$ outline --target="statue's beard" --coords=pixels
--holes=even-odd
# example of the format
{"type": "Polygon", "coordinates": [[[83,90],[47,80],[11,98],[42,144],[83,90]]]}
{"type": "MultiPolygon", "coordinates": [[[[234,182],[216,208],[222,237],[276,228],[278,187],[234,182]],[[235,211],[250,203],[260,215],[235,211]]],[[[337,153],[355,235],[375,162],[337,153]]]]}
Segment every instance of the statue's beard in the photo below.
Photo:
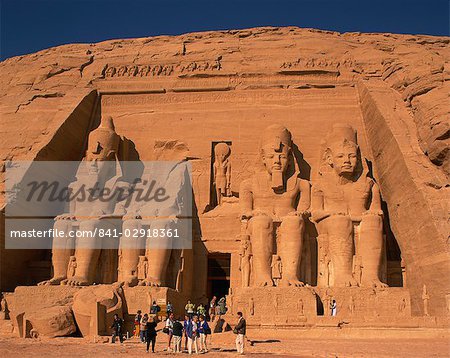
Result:
{"type": "Polygon", "coordinates": [[[284,186],[283,175],[283,171],[279,170],[272,170],[271,181],[272,190],[277,191],[283,190],[284,186]]]}

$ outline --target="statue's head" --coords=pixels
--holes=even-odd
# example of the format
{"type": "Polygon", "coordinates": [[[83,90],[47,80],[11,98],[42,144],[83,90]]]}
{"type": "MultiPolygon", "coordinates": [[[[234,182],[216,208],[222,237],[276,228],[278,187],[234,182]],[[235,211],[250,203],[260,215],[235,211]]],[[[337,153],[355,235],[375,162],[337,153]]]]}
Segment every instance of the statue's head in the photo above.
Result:
{"type": "Polygon", "coordinates": [[[339,176],[351,178],[355,175],[360,164],[360,157],[359,148],[357,142],[356,132],[350,125],[342,124],[335,124],[332,129],[327,138],[327,145],[325,153],[325,158],[326,162],[335,172],[339,176]]]}
{"type": "Polygon", "coordinates": [[[93,174],[95,173],[99,175],[105,170],[112,167],[112,163],[107,163],[116,160],[119,148],[120,138],[116,132],[111,116],[104,116],[101,120],[100,126],[89,134],[88,143],[88,147],[85,158],[88,163],[89,173],[93,174]]]}
{"type": "Polygon", "coordinates": [[[287,128],[280,125],[274,124],[265,129],[261,140],[260,151],[261,159],[267,172],[272,176],[272,185],[275,190],[283,186],[283,174],[285,174],[289,165],[292,154],[292,141],[291,134],[287,128]]]}
{"type": "Polygon", "coordinates": [[[120,138],[115,130],[113,121],[111,116],[105,116],[101,118],[100,126],[91,132],[88,139],[88,146],[85,158],[88,174],[97,177],[99,181],[103,181],[107,180],[117,173],[116,163],[118,159],[117,155],[119,150],[120,138]]]}
{"type": "Polygon", "coordinates": [[[229,156],[230,152],[230,148],[226,143],[222,142],[220,143],[219,143],[214,147],[214,151],[216,159],[222,162],[229,156]]]}
{"type": "Polygon", "coordinates": [[[287,168],[292,146],[291,133],[283,126],[274,124],[265,129],[261,142],[260,152],[263,163],[267,171],[271,174],[274,172],[285,172],[287,168]]]}

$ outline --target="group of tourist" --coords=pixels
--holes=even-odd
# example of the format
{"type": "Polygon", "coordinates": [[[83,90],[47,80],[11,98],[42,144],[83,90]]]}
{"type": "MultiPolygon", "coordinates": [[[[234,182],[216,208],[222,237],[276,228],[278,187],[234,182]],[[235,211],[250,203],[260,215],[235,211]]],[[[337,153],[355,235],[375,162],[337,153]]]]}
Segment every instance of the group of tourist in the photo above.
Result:
{"type": "MultiPolygon", "coordinates": [[[[182,353],[182,342],[184,336],[184,350],[191,354],[195,351],[195,353],[208,353],[207,338],[212,332],[207,320],[208,315],[212,321],[216,315],[217,317],[227,312],[225,296],[219,300],[214,296],[209,305],[209,311],[201,303],[197,306],[189,300],[185,307],[185,314],[184,319],[180,317],[175,317],[172,304],[168,302],[166,307],[167,317],[164,328],[158,330],[157,325],[159,321],[158,314],[161,310],[155,301],[150,308],[150,315],[138,310],[134,321],[134,336],[138,338],[142,343],[146,343],[146,350],[148,353],[151,345],[152,352],[155,352],[157,332],[162,330],[168,337],[168,341],[167,352],[182,353]]],[[[241,312],[237,312],[239,319],[237,324],[233,331],[237,335],[236,340],[236,348],[238,353],[243,354],[246,330],[246,323],[241,312]]],[[[123,331],[124,321],[115,313],[113,323],[111,327],[113,329],[112,342],[114,344],[117,336],[122,344],[124,329],[123,331]]]]}
{"type": "Polygon", "coordinates": [[[218,300],[214,295],[209,304],[208,310],[202,303],[196,305],[189,300],[188,300],[185,307],[185,311],[186,315],[192,318],[195,314],[199,316],[202,315],[209,318],[210,321],[213,321],[215,317],[223,315],[227,312],[226,299],[227,298],[223,297],[218,300]]]}
{"type": "MultiPolygon", "coordinates": [[[[211,330],[208,323],[203,315],[194,314],[190,316],[186,314],[184,318],[176,318],[172,310],[168,311],[168,316],[165,322],[164,328],[162,330],[168,337],[168,342],[167,351],[182,352],[182,338],[185,337],[184,344],[184,350],[191,354],[194,349],[196,354],[200,352],[206,353],[208,351],[207,344],[207,335],[211,334],[211,330]]],[[[146,343],[148,353],[151,343],[152,352],[154,352],[157,334],[158,330],[156,328],[159,320],[157,314],[153,315],[150,319],[148,314],[144,314],[139,310],[135,317],[135,328],[134,335],[138,337],[142,343],[146,343]]],[[[123,321],[120,318],[114,321],[113,327],[116,331],[117,327],[123,325],[123,321]]],[[[113,342],[114,344],[116,334],[120,336],[117,332],[113,333],[113,342]]]]}

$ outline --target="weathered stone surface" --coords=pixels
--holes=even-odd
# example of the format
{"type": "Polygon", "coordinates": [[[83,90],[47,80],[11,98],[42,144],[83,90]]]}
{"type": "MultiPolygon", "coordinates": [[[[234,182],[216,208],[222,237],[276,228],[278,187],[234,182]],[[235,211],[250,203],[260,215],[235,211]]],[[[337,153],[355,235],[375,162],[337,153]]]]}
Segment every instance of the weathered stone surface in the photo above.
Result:
{"type": "MultiPolygon", "coordinates": [[[[352,126],[358,133],[358,144],[362,153],[372,164],[373,177],[380,187],[388,246],[388,261],[400,266],[400,252],[406,268],[406,286],[411,294],[411,313],[423,315],[422,286],[426,284],[429,297],[429,314],[439,316],[446,315],[450,283],[441,277],[447,277],[450,270],[450,255],[448,245],[448,116],[449,38],[415,35],[340,33],[288,27],[222,31],[138,39],[108,41],[96,44],[66,45],[6,60],[0,64],[0,103],[1,125],[0,160],[79,160],[84,156],[89,132],[99,124],[101,115],[112,115],[117,133],[131,142],[127,160],[157,160],[167,148],[191,161],[195,210],[193,251],[183,257],[186,267],[193,267],[184,283],[200,299],[207,295],[207,277],[208,253],[230,254],[230,283],[233,288],[242,285],[239,267],[239,212],[236,201],[241,183],[251,178],[259,162],[258,142],[266,127],[275,123],[285,126],[292,133],[295,153],[301,179],[316,182],[321,161],[320,143],[334,123],[341,122],[352,126]],[[231,153],[228,158],[232,175],[218,180],[226,193],[214,191],[214,149],[220,143],[227,143],[231,153]],[[223,196],[216,207],[213,197],[223,196]]],[[[27,277],[27,261],[44,260],[46,252],[16,252],[1,250],[2,289],[12,289],[27,277]]],[[[311,285],[316,285],[314,254],[317,233],[313,224],[306,220],[299,279],[311,285]]],[[[4,241],[4,219],[2,215],[0,241],[4,241]]]]}
{"type": "MultiPolygon", "coordinates": [[[[297,324],[304,325],[305,321],[314,322],[317,315],[316,295],[312,289],[308,287],[296,287],[295,286],[278,288],[274,287],[260,288],[240,288],[234,289],[232,293],[228,298],[227,304],[233,307],[230,314],[235,316],[237,312],[242,311],[250,325],[259,325],[267,327],[277,325],[288,325],[297,324]],[[268,315],[272,315],[274,319],[268,319],[268,315]]],[[[226,319],[230,322],[230,317],[226,319]]]]}
{"type": "Polygon", "coordinates": [[[76,332],[77,328],[75,324],[73,314],[71,308],[67,306],[53,306],[44,309],[33,311],[26,315],[25,319],[31,322],[32,328],[31,336],[38,336],[51,337],[66,336],[76,332]]]}
{"type": "Polygon", "coordinates": [[[110,322],[112,323],[114,314],[123,315],[123,308],[122,289],[117,285],[99,285],[86,287],[79,291],[74,295],[72,307],[76,321],[81,333],[84,337],[95,336],[101,334],[108,334],[110,322]]]}
{"type": "Polygon", "coordinates": [[[76,332],[76,327],[71,308],[73,301],[73,297],[78,290],[75,288],[65,286],[39,287],[29,287],[21,286],[16,288],[13,294],[7,296],[9,315],[14,327],[15,334],[22,337],[30,336],[32,329],[38,337],[40,335],[48,337],[64,336],[76,332]]]}

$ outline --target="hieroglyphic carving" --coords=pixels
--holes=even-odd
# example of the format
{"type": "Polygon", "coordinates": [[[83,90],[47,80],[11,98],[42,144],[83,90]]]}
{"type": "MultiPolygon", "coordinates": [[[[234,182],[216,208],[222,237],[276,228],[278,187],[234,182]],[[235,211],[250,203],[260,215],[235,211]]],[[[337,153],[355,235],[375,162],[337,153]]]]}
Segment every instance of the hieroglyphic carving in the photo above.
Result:
{"type": "MultiPolygon", "coordinates": [[[[304,95],[299,92],[277,91],[278,92],[266,91],[255,93],[251,96],[243,96],[237,91],[221,92],[185,93],[166,93],[165,96],[155,96],[152,94],[134,94],[132,95],[124,94],[104,95],[102,99],[102,105],[107,106],[141,105],[172,104],[176,105],[180,103],[228,103],[232,102],[238,104],[251,104],[256,102],[267,103],[274,103],[281,100],[292,101],[301,100],[304,95]]],[[[328,104],[332,105],[339,104],[333,98],[329,98],[328,104]]],[[[203,89],[199,87],[199,90],[203,89]]]]}
{"type": "Polygon", "coordinates": [[[181,74],[211,71],[218,71],[222,69],[221,56],[219,56],[216,60],[210,61],[194,61],[184,64],[154,64],[134,65],[136,64],[128,65],[107,65],[103,71],[104,78],[125,77],[145,77],[149,76],[153,77],[162,76],[170,76],[174,74],[181,74]]]}
{"type": "Polygon", "coordinates": [[[251,297],[250,296],[249,303],[249,315],[252,316],[254,315],[254,307],[255,309],[254,305],[255,307],[254,303],[254,299],[251,297]]]}
{"type": "Polygon", "coordinates": [[[177,68],[181,73],[192,72],[197,72],[211,70],[209,71],[221,70],[222,68],[221,60],[222,58],[220,55],[216,60],[211,62],[207,61],[192,62],[186,65],[181,65],[177,68]]]}
{"type": "Polygon", "coordinates": [[[309,58],[299,58],[295,60],[283,62],[280,66],[280,68],[285,70],[303,68],[326,68],[337,69],[342,66],[349,67],[354,65],[356,63],[352,59],[334,60],[327,57],[311,57],[309,58]]]}

